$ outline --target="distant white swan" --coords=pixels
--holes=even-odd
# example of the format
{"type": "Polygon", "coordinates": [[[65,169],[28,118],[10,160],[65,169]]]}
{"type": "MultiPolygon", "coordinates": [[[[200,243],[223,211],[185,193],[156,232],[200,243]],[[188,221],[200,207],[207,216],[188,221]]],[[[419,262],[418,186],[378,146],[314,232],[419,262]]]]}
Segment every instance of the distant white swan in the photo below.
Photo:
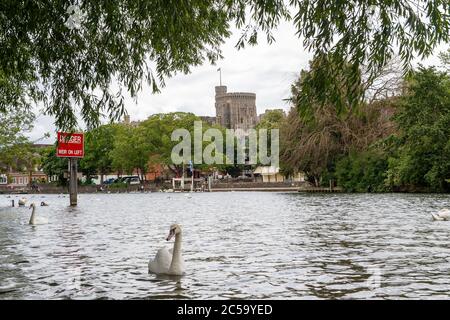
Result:
{"type": "Polygon", "coordinates": [[[18,205],[21,206],[25,206],[25,205],[27,201],[27,200],[26,198],[22,198],[18,200],[18,205]]]}
{"type": "Polygon", "coordinates": [[[30,209],[32,209],[32,213],[30,217],[29,223],[30,225],[47,224],[48,222],[49,221],[45,218],[41,217],[36,217],[35,210],[36,212],[36,207],[34,203],[33,202],[30,206],[30,209]]]}
{"type": "Polygon", "coordinates": [[[177,224],[173,224],[170,228],[169,234],[166,239],[168,242],[175,235],[175,240],[173,249],[161,248],[157,253],[154,259],[149,261],[148,265],[149,273],[161,274],[176,275],[184,275],[184,261],[181,252],[182,232],[181,227],[177,224]]]}
{"type": "Polygon", "coordinates": [[[433,220],[438,221],[450,220],[450,210],[448,209],[442,209],[436,213],[431,213],[433,220]]]}

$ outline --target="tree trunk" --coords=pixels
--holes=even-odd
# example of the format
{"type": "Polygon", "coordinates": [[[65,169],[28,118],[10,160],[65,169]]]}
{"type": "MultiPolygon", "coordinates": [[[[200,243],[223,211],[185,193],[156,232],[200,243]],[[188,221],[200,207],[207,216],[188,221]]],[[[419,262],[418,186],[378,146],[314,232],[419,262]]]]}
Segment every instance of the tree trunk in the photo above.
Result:
{"type": "Polygon", "coordinates": [[[178,177],[180,177],[180,173],[181,169],[180,171],[181,168],[180,167],[175,165],[173,167],[169,165],[168,166],[168,167],[170,170],[171,171],[178,177]]]}
{"type": "Polygon", "coordinates": [[[314,178],[315,186],[318,187],[320,186],[320,184],[319,180],[317,176],[314,176],[314,178]]]}

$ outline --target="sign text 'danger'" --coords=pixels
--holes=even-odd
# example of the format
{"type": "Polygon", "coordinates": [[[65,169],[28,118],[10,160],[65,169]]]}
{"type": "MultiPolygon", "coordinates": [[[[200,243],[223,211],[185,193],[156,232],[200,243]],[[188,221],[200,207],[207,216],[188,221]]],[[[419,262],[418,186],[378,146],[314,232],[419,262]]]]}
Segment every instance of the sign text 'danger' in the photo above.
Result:
{"type": "Polygon", "coordinates": [[[84,133],[68,133],[58,132],[57,140],[58,138],[57,155],[59,157],[75,157],[80,158],[84,157],[84,133]]]}

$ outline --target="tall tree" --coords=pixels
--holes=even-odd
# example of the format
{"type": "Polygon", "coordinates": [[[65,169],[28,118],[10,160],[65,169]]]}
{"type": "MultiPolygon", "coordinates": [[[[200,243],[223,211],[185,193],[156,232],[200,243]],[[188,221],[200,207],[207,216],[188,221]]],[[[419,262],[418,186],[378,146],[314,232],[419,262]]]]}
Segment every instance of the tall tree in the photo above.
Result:
{"type": "Polygon", "coordinates": [[[256,129],[268,129],[266,130],[275,129],[280,129],[281,126],[285,117],[285,114],[283,110],[279,109],[276,109],[272,110],[267,110],[264,115],[262,115],[260,122],[256,125],[256,129]]]}
{"type": "Polygon", "coordinates": [[[58,185],[67,185],[67,179],[64,174],[64,173],[68,171],[68,158],[62,158],[56,156],[56,144],[55,146],[46,150],[46,154],[44,154],[42,162],[42,168],[46,175],[51,176],[58,176],[58,185]]]}
{"type": "Polygon", "coordinates": [[[449,183],[445,181],[450,178],[450,77],[448,73],[438,71],[433,67],[428,68],[420,67],[408,80],[407,90],[399,103],[399,112],[395,118],[400,130],[399,134],[394,139],[396,151],[395,155],[389,159],[388,181],[391,185],[402,188],[418,188],[425,187],[429,190],[442,191],[450,189],[449,183]]]}
{"type": "Polygon", "coordinates": [[[112,162],[112,167],[119,172],[123,172],[127,174],[131,175],[135,169],[140,169],[141,180],[146,173],[150,152],[150,145],[141,134],[141,128],[127,124],[122,124],[117,127],[115,136],[114,147],[111,152],[112,162]]]}
{"type": "Polygon", "coordinates": [[[104,175],[112,171],[112,158],[111,153],[113,149],[118,124],[106,124],[108,125],[103,125],[87,132],[85,136],[85,157],[80,162],[80,169],[89,177],[96,173],[100,174],[100,180],[102,184],[103,182],[104,175]]]}
{"type": "MultiPolygon", "coordinates": [[[[211,126],[205,122],[204,122],[197,116],[191,113],[179,112],[172,112],[174,113],[157,114],[153,115],[141,123],[142,136],[145,137],[146,142],[151,144],[152,148],[151,156],[158,158],[160,162],[167,166],[171,171],[177,175],[181,175],[182,171],[182,165],[173,164],[171,157],[172,151],[175,145],[179,144],[179,141],[172,141],[171,136],[172,132],[177,129],[185,129],[190,132],[191,140],[191,158],[193,157],[194,149],[194,123],[197,121],[202,122],[202,132],[203,133],[211,126]]],[[[207,167],[204,165],[200,165],[195,168],[202,168],[207,167]]],[[[203,145],[208,144],[204,142],[203,145]]]]}
{"type": "Polygon", "coordinates": [[[16,108],[9,108],[8,111],[2,112],[0,110],[0,153],[10,147],[16,144],[25,142],[28,140],[24,134],[32,129],[32,123],[34,119],[34,114],[25,110],[21,110],[16,108]]]}
{"type": "MultiPolygon", "coordinates": [[[[318,92],[307,82],[321,72],[323,62],[326,66],[329,60],[321,58],[311,60],[309,71],[303,70],[299,78],[292,86],[292,102],[294,106],[289,113],[286,121],[281,127],[280,159],[282,170],[286,173],[292,173],[298,170],[303,171],[318,187],[321,178],[324,173],[330,170],[338,158],[352,151],[361,151],[375,141],[388,135],[395,129],[389,119],[392,109],[392,104],[389,99],[381,101],[375,101],[369,104],[361,100],[359,107],[354,109],[352,102],[348,99],[341,100],[340,113],[336,113],[336,106],[330,102],[322,105],[320,96],[329,97],[330,91],[318,92]]],[[[346,97],[354,88],[346,87],[345,82],[332,84],[346,97]]],[[[371,87],[369,83],[360,83],[358,89],[364,97],[371,87]]],[[[345,68],[341,70],[342,78],[352,68],[352,64],[346,64],[345,68]]],[[[386,77],[386,72],[381,72],[380,77],[386,77]]],[[[392,81],[388,76],[387,81],[392,81]]],[[[379,94],[384,90],[378,90],[379,94]]]]}
{"type": "Polygon", "coordinates": [[[20,158],[19,156],[17,146],[21,145],[24,146],[28,146],[29,142],[25,134],[33,128],[32,123],[34,119],[34,114],[26,110],[14,107],[9,107],[8,110],[3,112],[0,109],[0,171],[4,171],[9,167],[14,165],[20,158]]]}

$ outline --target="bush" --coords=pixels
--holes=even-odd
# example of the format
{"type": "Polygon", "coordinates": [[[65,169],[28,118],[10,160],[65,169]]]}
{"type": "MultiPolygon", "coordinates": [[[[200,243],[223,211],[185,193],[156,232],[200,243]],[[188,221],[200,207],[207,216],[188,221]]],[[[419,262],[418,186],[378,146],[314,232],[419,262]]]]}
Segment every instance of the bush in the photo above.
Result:
{"type": "Polygon", "coordinates": [[[127,184],[122,182],[117,182],[113,183],[107,186],[110,188],[115,189],[123,188],[127,188],[127,184]]]}
{"type": "Polygon", "coordinates": [[[377,150],[372,150],[359,153],[352,153],[339,160],[336,164],[336,170],[335,174],[339,186],[350,192],[379,192],[390,191],[388,186],[385,183],[386,173],[388,166],[387,156],[383,153],[377,150]]]}

